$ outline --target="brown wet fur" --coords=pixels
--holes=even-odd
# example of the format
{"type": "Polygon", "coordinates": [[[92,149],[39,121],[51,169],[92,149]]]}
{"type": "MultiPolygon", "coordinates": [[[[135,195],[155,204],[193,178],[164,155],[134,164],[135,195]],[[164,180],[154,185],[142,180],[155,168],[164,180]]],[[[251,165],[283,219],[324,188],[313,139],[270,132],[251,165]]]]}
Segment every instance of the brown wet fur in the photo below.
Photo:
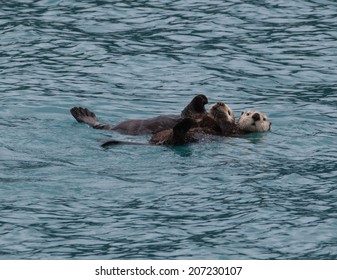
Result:
{"type": "Polygon", "coordinates": [[[155,134],[154,134],[149,143],[151,144],[160,145],[173,145],[171,146],[183,145],[197,141],[194,139],[193,135],[189,133],[189,130],[195,125],[195,121],[194,120],[189,118],[185,118],[180,121],[174,128],[170,129],[164,130],[155,134]]]}
{"type": "Polygon", "coordinates": [[[234,116],[230,117],[233,119],[228,120],[226,115],[223,110],[230,109],[227,105],[221,102],[219,102],[213,106],[210,113],[205,113],[202,117],[195,120],[191,123],[187,124],[191,126],[188,128],[186,124],[185,127],[187,129],[183,130],[183,133],[174,133],[180,125],[184,123],[184,119],[179,123],[172,129],[162,131],[156,134],[151,138],[150,143],[158,145],[181,145],[196,142],[200,139],[200,134],[218,135],[227,136],[232,134],[235,124],[235,120],[234,116]]]}
{"type": "Polygon", "coordinates": [[[212,107],[211,112],[206,114],[201,118],[197,120],[197,124],[195,128],[192,129],[192,131],[199,132],[207,134],[216,135],[220,135],[227,136],[231,134],[235,126],[235,119],[233,115],[233,120],[229,121],[223,111],[217,109],[220,107],[221,108],[226,105],[222,102],[218,102],[215,106],[212,107]]]}
{"type": "Polygon", "coordinates": [[[77,121],[81,123],[85,123],[95,129],[112,130],[124,134],[135,135],[139,135],[154,134],[160,131],[173,128],[174,126],[184,118],[188,117],[196,120],[197,119],[207,114],[204,106],[208,103],[207,97],[204,95],[196,95],[192,100],[183,110],[181,113],[181,116],[177,115],[163,115],[143,120],[141,119],[127,120],[115,125],[100,123],[96,115],[87,108],[77,107],[72,108],[70,111],[72,115],[77,121]]]}

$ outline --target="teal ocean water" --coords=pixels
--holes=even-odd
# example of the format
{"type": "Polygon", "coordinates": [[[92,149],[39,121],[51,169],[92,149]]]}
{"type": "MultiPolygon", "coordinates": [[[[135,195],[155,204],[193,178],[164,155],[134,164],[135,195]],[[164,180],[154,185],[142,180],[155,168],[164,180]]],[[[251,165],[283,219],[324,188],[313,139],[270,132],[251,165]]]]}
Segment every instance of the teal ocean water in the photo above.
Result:
{"type": "Polygon", "coordinates": [[[337,2],[328,0],[270,1],[213,0],[157,1],[145,0],[123,1],[18,0],[1,2],[0,13],[0,259],[337,259],[337,247],[337,2]],[[73,106],[89,107],[104,122],[113,124],[130,118],[147,118],[163,114],[176,114],[198,93],[206,94],[210,102],[223,101],[232,107],[238,117],[242,110],[255,109],[265,112],[273,123],[271,132],[235,138],[220,138],[213,141],[184,147],[120,146],[102,149],[97,139],[118,139],[147,142],[150,137],[121,135],[113,132],[95,130],[76,122],[68,111],[73,106]]]}

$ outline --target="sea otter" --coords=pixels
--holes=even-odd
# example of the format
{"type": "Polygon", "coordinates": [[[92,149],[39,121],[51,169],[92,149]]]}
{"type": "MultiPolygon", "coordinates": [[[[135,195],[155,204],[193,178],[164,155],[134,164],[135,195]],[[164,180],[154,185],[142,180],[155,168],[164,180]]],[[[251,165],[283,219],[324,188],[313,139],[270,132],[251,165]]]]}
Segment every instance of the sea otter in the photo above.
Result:
{"type": "Polygon", "coordinates": [[[184,119],[179,123],[172,129],[165,130],[157,133],[153,135],[149,142],[150,144],[161,145],[181,145],[196,142],[206,134],[215,135],[221,135],[225,136],[229,135],[232,131],[235,125],[235,121],[234,114],[231,108],[226,104],[222,102],[218,102],[212,106],[209,113],[201,117],[201,119],[193,120],[193,124],[189,120],[191,119],[184,119]],[[179,139],[177,140],[175,139],[177,134],[175,130],[177,126],[185,129],[180,129],[179,134],[179,139]],[[186,123],[191,124],[189,127],[186,123]]]}
{"type": "Polygon", "coordinates": [[[235,126],[235,118],[233,110],[225,103],[221,102],[217,102],[217,103],[211,106],[209,115],[214,119],[215,123],[215,125],[209,126],[211,125],[203,122],[201,122],[199,126],[203,128],[204,128],[204,133],[226,136],[230,135],[235,126]]]}
{"type": "Polygon", "coordinates": [[[95,114],[86,108],[78,107],[73,107],[70,111],[72,115],[78,122],[87,124],[91,127],[96,129],[113,130],[123,134],[138,135],[153,134],[163,130],[172,128],[181,121],[182,118],[186,118],[199,119],[206,115],[205,105],[208,104],[208,100],[205,95],[199,94],[193,98],[191,102],[184,108],[180,115],[162,115],[148,119],[143,120],[137,119],[124,121],[116,125],[104,124],[100,123],[97,118],[95,114]]]}
{"type": "Polygon", "coordinates": [[[241,116],[236,124],[234,114],[228,105],[221,102],[219,102],[211,107],[210,113],[203,117],[203,120],[198,122],[190,119],[183,119],[172,129],[168,129],[154,134],[148,143],[142,143],[112,140],[108,141],[101,145],[103,147],[107,147],[111,145],[120,144],[143,145],[169,145],[167,146],[183,145],[191,143],[198,142],[202,134],[207,134],[231,137],[254,132],[266,132],[270,130],[272,124],[264,113],[256,111],[252,111],[242,112],[241,116]]]}

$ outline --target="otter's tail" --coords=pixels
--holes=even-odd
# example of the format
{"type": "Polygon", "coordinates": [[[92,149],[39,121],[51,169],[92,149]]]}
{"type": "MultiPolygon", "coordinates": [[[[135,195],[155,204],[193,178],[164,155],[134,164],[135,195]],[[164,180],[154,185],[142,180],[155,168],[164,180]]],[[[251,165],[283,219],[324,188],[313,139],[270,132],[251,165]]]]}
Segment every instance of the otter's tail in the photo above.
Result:
{"type": "Polygon", "coordinates": [[[106,148],[113,145],[139,145],[148,146],[153,144],[146,143],[136,142],[128,141],[112,140],[107,140],[109,141],[105,141],[102,145],[101,143],[101,147],[106,148]]]}

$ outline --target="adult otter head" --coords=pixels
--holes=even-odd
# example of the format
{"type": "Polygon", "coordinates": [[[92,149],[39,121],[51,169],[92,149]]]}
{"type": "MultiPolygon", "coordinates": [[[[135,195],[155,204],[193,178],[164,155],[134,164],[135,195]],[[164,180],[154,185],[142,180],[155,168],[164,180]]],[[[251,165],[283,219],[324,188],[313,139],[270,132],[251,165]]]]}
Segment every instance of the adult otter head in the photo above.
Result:
{"type": "Polygon", "coordinates": [[[271,128],[271,124],[272,124],[264,113],[255,111],[248,111],[246,112],[242,112],[237,124],[237,128],[242,131],[245,132],[265,132],[270,130],[271,128]]]}
{"type": "Polygon", "coordinates": [[[181,113],[181,117],[186,118],[197,118],[201,116],[206,113],[205,106],[207,103],[208,105],[208,100],[206,96],[201,94],[196,96],[195,96],[189,104],[185,107],[181,113]]]}
{"type": "Polygon", "coordinates": [[[230,135],[232,132],[235,126],[235,118],[233,110],[226,104],[222,102],[217,102],[217,103],[213,105],[210,109],[210,115],[213,117],[217,124],[220,129],[220,133],[223,135],[230,135]]]}

